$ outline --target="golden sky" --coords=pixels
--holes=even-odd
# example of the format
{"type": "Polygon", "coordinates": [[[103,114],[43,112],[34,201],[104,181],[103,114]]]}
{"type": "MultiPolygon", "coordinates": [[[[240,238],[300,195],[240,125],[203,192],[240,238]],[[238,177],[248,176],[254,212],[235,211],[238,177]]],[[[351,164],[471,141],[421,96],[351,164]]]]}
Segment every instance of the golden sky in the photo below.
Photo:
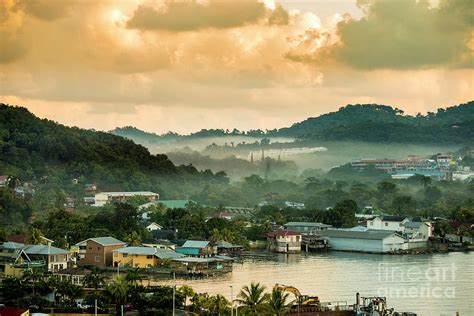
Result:
{"type": "Polygon", "coordinates": [[[328,112],[350,103],[378,103],[396,106],[411,114],[430,111],[474,99],[474,83],[473,60],[474,53],[473,0],[285,0],[280,2],[243,0],[103,0],[0,0],[0,102],[25,106],[38,115],[69,125],[106,130],[119,126],[132,125],[145,130],[161,133],[171,130],[185,133],[205,128],[237,128],[242,129],[283,127],[308,117],[328,112]]]}

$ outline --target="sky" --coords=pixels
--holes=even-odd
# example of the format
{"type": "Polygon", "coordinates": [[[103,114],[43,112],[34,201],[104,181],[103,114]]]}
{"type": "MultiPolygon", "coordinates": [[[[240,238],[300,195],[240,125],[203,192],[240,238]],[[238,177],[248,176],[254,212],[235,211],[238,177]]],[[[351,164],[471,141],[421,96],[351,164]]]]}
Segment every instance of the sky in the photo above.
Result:
{"type": "Polygon", "coordinates": [[[337,110],[346,104],[375,103],[391,105],[411,114],[422,113],[474,100],[474,33],[473,18],[474,2],[467,0],[267,0],[155,0],[0,0],[0,102],[26,107],[35,114],[67,125],[104,130],[131,125],[144,130],[159,133],[170,131],[188,133],[205,128],[271,129],[287,126],[310,117],[337,110]]]}

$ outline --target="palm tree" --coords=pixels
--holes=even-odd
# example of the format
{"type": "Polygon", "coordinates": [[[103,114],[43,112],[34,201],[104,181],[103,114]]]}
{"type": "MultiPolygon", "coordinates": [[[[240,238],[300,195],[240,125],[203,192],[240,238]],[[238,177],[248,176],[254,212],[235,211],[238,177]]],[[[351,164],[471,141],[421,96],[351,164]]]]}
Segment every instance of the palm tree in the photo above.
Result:
{"type": "Polygon", "coordinates": [[[252,312],[252,313],[257,314],[263,309],[269,298],[268,293],[265,293],[265,287],[257,283],[252,282],[250,286],[244,286],[240,291],[237,297],[236,302],[243,306],[252,312]]]}
{"type": "Polygon", "coordinates": [[[193,297],[195,293],[191,286],[184,285],[177,289],[178,293],[179,293],[184,296],[184,300],[185,308],[187,305],[187,298],[189,297],[193,297]]]}
{"type": "Polygon", "coordinates": [[[267,306],[268,312],[272,315],[280,316],[284,314],[290,310],[294,302],[294,301],[287,303],[288,298],[290,294],[282,291],[282,290],[273,288],[270,298],[268,302],[268,308],[267,306]]]}
{"type": "Polygon", "coordinates": [[[45,236],[43,234],[38,228],[32,227],[29,232],[28,235],[27,242],[30,244],[38,245],[43,243],[44,241],[43,237],[45,236]]]}
{"type": "Polygon", "coordinates": [[[129,246],[137,246],[141,245],[141,236],[136,232],[134,231],[128,235],[125,239],[129,246]]]}
{"type": "Polygon", "coordinates": [[[90,273],[85,276],[83,280],[83,284],[87,287],[95,289],[95,293],[97,293],[97,290],[102,287],[105,283],[105,278],[103,274],[102,270],[97,267],[93,267],[90,273]]]}
{"type": "Polygon", "coordinates": [[[213,314],[221,315],[221,313],[226,312],[230,306],[230,302],[222,295],[220,294],[216,294],[218,295],[212,296],[208,299],[209,309],[213,314]]]}
{"type": "Polygon", "coordinates": [[[214,228],[211,233],[210,238],[209,236],[209,241],[214,244],[215,244],[221,240],[222,240],[222,237],[219,230],[216,228],[214,228]]]}
{"type": "Polygon", "coordinates": [[[136,284],[140,283],[143,279],[144,277],[144,273],[143,269],[137,267],[137,268],[132,269],[127,271],[127,274],[125,278],[126,280],[127,281],[132,284],[136,284]]]}
{"type": "Polygon", "coordinates": [[[120,306],[125,304],[128,294],[130,285],[129,284],[125,278],[121,276],[118,276],[115,281],[111,283],[107,286],[107,291],[115,303],[116,304],[117,312],[120,308],[120,306]]]}

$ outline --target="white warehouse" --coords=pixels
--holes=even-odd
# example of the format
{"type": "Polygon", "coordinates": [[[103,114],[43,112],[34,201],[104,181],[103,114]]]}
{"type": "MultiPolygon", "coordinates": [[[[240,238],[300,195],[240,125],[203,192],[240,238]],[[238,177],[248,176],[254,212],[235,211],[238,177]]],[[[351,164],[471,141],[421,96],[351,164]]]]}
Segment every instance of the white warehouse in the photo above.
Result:
{"type": "Polygon", "coordinates": [[[328,238],[330,247],[333,250],[361,252],[378,253],[385,253],[405,249],[407,249],[406,239],[394,231],[376,231],[370,230],[364,231],[342,230],[328,229],[330,230],[321,231],[320,236],[328,238]]]}

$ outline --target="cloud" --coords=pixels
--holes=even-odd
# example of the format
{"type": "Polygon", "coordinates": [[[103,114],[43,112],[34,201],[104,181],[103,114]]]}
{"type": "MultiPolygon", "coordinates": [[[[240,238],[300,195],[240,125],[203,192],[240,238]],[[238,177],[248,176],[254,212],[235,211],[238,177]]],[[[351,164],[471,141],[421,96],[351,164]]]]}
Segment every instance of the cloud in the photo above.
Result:
{"type": "Polygon", "coordinates": [[[75,0],[16,0],[15,2],[14,9],[22,11],[35,17],[44,20],[54,20],[64,16],[67,12],[74,4],[75,0]]]}
{"type": "MultiPolygon", "coordinates": [[[[434,67],[472,68],[474,44],[472,38],[474,30],[472,16],[473,5],[471,0],[441,0],[437,6],[431,6],[428,1],[405,0],[394,1],[374,0],[358,1],[359,6],[363,9],[366,15],[360,19],[346,19],[338,24],[334,36],[337,40],[334,45],[324,46],[316,52],[307,51],[289,53],[288,57],[293,60],[316,63],[335,62],[361,69],[416,69],[434,67]]],[[[313,42],[324,39],[323,34],[312,37],[313,42]]]]}
{"type": "Polygon", "coordinates": [[[207,28],[229,28],[243,26],[251,23],[255,23],[266,16],[270,11],[270,23],[279,24],[288,23],[288,13],[279,5],[273,12],[266,8],[263,2],[259,2],[255,0],[217,0],[201,1],[191,0],[189,1],[168,1],[165,6],[157,8],[146,5],[139,5],[132,17],[127,23],[128,28],[149,30],[186,31],[197,30],[207,28]]]}

